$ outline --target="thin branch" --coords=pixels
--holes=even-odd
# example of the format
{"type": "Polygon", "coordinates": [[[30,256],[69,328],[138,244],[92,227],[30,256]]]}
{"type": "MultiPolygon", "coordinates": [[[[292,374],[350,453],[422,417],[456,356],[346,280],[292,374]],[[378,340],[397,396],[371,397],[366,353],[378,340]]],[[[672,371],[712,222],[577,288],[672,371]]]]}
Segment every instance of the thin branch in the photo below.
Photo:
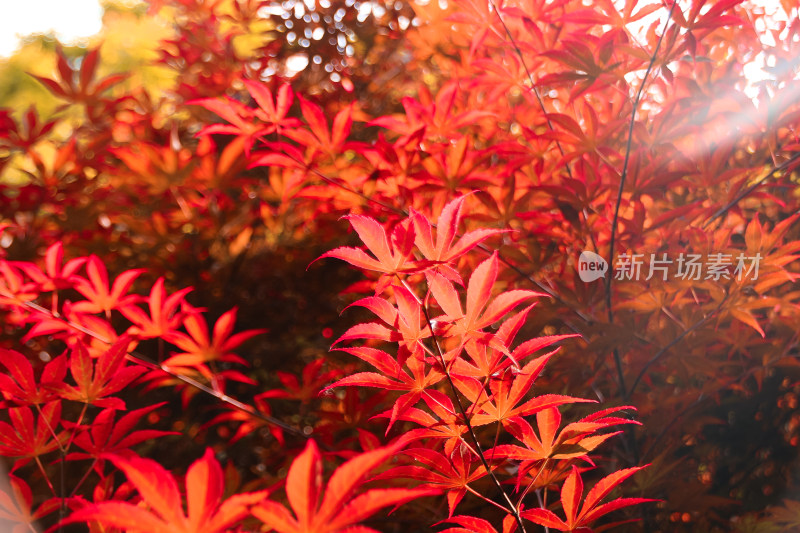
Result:
{"type": "MultiPolygon", "coordinates": [[[[497,15],[498,19],[510,41],[515,51],[526,74],[530,86],[529,89],[533,93],[547,124],[550,131],[555,132],[555,128],[545,107],[543,100],[534,80],[531,71],[528,67],[522,52],[500,12],[493,0],[489,0],[492,9],[497,15]]],[[[599,251],[589,224],[588,211],[584,208],[580,212],[583,216],[588,236],[595,251],[599,251]]],[[[556,146],[563,159],[566,154],[559,140],[556,137],[555,142],[556,146]]],[[[566,306],[590,324],[591,321],[576,309],[566,306]]],[[[570,179],[574,178],[568,161],[564,166],[570,179]]],[[[502,262],[522,275],[520,270],[513,266],[501,257],[502,262]]],[[[563,305],[566,303],[557,296],[549,291],[546,291],[563,305]]],[[[527,276],[526,277],[541,289],[545,289],[540,283],[527,276]]],[[[578,333],[577,330],[567,323],[574,332],[578,333]]],[[[603,159],[605,159],[603,155],[598,152],[598,155],[603,159]]]]}
{"type": "Polygon", "coordinates": [[[682,332],[669,343],[658,351],[645,365],[641,370],[628,392],[631,396],[651,366],[654,364],[674,346],[680,342],[685,337],[700,327],[720,311],[730,295],[727,291],[724,297],[713,311],[702,318],[687,329],[682,332]]]}
{"type": "MultiPolygon", "coordinates": [[[[530,85],[529,89],[534,95],[550,130],[555,132],[555,128],[547,112],[541,95],[535,83],[531,72],[526,63],[522,52],[499,11],[494,0],[489,0],[489,4],[494,12],[497,14],[498,19],[510,41],[516,53],[525,72],[530,85]]],[[[559,140],[555,139],[556,145],[562,157],[566,155],[559,140]]],[[[565,166],[568,176],[572,178],[572,172],[568,163],[565,166]]]]}
{"type": "MultiPolygon", "coordinates": [[[[263,413],[253,407],[212,388],[191,377],[175,372],[167,366],[152,360],[146,356],[135,351],[131,351],[126,354],[126,358],[151,370],[159,370],[182,382],[207,394],[245,413],[266,423],[280,428],[296,436],[307,439],[312,436],[278,419],[263,413]]],[[[47,309],[33,302],[28,301],[21,304],[36,312],[43,314],[49,318],[62,321],[70,327],[106,344],[111,345],[111,341],[103,336],[79,324],[73,322],[59,314],[54,313],[47,309]]],[[[327,451],[328,447],[323,443],[317,443],[327,451]]]]}
{"type": "MultiPolygon", "coordinates": [[[[657,443],[660,443],[662,438],[671,427],[684,415],[699,404],[709,396],[705,391],[701,391],[697,398],[685,407],[672,418],[669,423],[665,424],[664,425],[658,435],[653,439],[648,447],[641,456],[643,460],[649,456],[654,449],[657,443]]],[[[726,389],[731,385],[741,380],[744,376],[738,376],[723,383],[716,391],[721,391],[726,389]]]]}
{"type": "Polygon", "coordinates": [[[705,229],[714,221],[719,218],[723,217],[726,213],[743,199],[748,196],[768,179],[780,172],[787,169],[800,159],[800,153],[799,152],[780,165],[773,168],[749,187],[742,191],[732,200],[713,215],[702,225],[701,229],[705,229]]]}
{"type": "MultiPolygon", "coordinates": [[[[677,5],[677,0],[673,0],[662,30],[639,88],[636,94],[633,104],[631,118],[629,123],[628,134],[624,159],[611,227],[608,264],[613,266],[613,261],[615,249],[617,229],[623,193],[628,171],[637,111],[640,102],[650,73],[657,58],[663,39],[667,32],[674,10],[677,5]]],[[[625,383],[624,374],[619,348],[614,348],[613,353],[621,395],[623,399],[627,400],[628,394],[625,383]]],[[[613,326],[612,290],[613,276],[609,274],[606,279],[605,286],[607,314],[609,324],[613,326]]]]}
{"type": "Polygon", "coordinates": [[[451,375],[444,357],[444,354],[434,330],[427,307],[424,303],[419,301],[415,294],[419,303],[428,327],[430,329],[432,338],[440,364],[441,364],[459,411],[475,448],[478,456],[484,468],[492,481],[509,506],[512,514],[521,532],[527,533],[519,511],[505,491],[501,483],[492,470],[485,456],[485,453],[479,441],[468,416],[460,395],[451,375]]]}

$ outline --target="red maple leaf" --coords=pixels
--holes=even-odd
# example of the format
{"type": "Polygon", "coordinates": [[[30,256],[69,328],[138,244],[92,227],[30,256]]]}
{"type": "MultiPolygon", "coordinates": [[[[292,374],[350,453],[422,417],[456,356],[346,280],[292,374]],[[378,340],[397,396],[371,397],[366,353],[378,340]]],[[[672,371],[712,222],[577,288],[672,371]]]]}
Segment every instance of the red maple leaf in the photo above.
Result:
{"type": "Polygon", "coordinates": [[[380,292],[391,282],[391,278],[399,273],[419,271],[423,267],[421,263],[414,261],[411,254],[414,245],[415,235],[414,227],[407,221],[396,226],[389,240],[383,227],[375,219],[361,215],[350,215],[345,217],[356,231],[368,250],[374,254],[373,258],[361,249],[350,247],[340,247],[325,253],[317,259],[328,257],[339,258],[361,269],[381,272],[383,276],[376,289],[376,293],[380,292]]]}
{"type": "Polygon", "coordinates": [[[182,313],[176,312],[184,297],[192,288],[187,287],[167,296],[164,286],[164,278],[160,277],[153,285],[148,300],[149,315],[139,307],[134,305],[128,305],[120,308],[120,312],[134,324],[128,329],[128,333],[139,338],[157,338],[166,336],[175,329],[181,321],[182,313]]]}
{"type": "Polygon", "coordinates": [[[56,50],[57,56],[57,69],[61,79],[60,83],[51,79],[29,74],[47,88],[55,95],[73,102],[89,103],[98,99],[101,93],[124,80],[129,75],[125,74],[112,75],[96,82],[92,81],[100,59],[99,55],[100,47],[91,50],[83,57],[76,81],[75,71],[71,68],[61,47],[59,45],[56,50]]]}
{"type": "MultiPolygon", "coordinates": [[[[421,426],[421,428],[411,430],[404,435],[409,439],[420,440],[429,438],[440,439],[445,439],[444,450],[447,455],[452,455],[456,447],[464,439],[463,435],[467,430],[463,417],[457,413],[451,399],[446,395],[434,389],[428,389],[421,397],[430,410],[430,413],[415,407],[411,407],[397,417],[400,419],[413,422],[421,426]]],[[[390,411],[377,416],[389,416],[390,411]]]]}
{"type": "Polygon", "coordinates": [[[277,502],[265,501],[252,509],[252,514],[279,533],[333,533],[337,532],[374,533],[374,529],[356,525],[384,507],[401,504],[416,498],[435,494],[439,492],[427,489],[373,489],[357,495],[356,491],[363,484],[365,476],[399,451],[405,443],[401,440],[392,445],[365,452],[348,461],[334,471],[324,488],[322,480],[322,459],[314,440],[309,440],[305,449],[294,461],[289,470],[286,482],[286,492],[292,512],[277,502]]]}
{"type": "Polygon", "coordinates": [[[431,336],[431,331],[426,322],[420,302],[414,294],[404,287],[392,286],[397,306],[396,308],[386,300],[378,296],[366,297],[355,302],[350,306],[358,306],[367,308],[382,320],[386,325],[375,323],[366,323],[358,324],[349,329],[336,341],[334,345],[346,340],[361,339],[374,339],[401,343],[405,353],[398,355],[398,360],[402,363],[409,354],[418,350],[422,345],[420,341],[431,336]]]}
{"type": "Polygon", "coordinates": [[[310,129],[298,129],[286,132],[286,136],[312,150],[312,158],[318,153],[333,157],[344,152],[348,149],[346,141],[351,129],[353,109],[352,105],[344,108],[338,112],[334,118],[331,132],[328,131],[328,123],[321,108],[300,96],[299,98],[303,115],[310,129]]]}
{"type": "Polygon", "coordinates": [[[471,250],[490,237],[504,232],[505,230],[483,228],[471,231],[461,236],[454,243],[462,213],[462,209],[466,196],[461,196],[448,203],[442,210],[436,223],[436,239],[434,244],[431,224],[425,216],[416,212],[412,213],[412,217],[416,231],[415,244],[425,258],[431,261],[446,263],[452,261],[471,250]]]}
{"type": "Polygon", "coordinates": [[[475,406],[475,413],[470,420],[473,426],[478,426],[498,422],[505,424],[514,417],[527,416],[548,408],[566,404],[593,401],[563,395],[547,394],[526,399],[531,388],[552,354],[551,353],[532,360],[517,372],[506,370],[500,378],[489,381],[490,392],[486,391],[484,385],[476,379],[457,376],[453,376],[454,382],[459,389],[475,406]]]}
{"type": "Polygon", "coordinates": [[[405,360],[408,371],[404,370],[397,361],[388,354],[380,350],[368,347],[354,347],[341,349],[356,356],[375,367],[380,372],[360,372],[341,379],[330,385],[326,389],[341,386],[352,386],[369,387],[405,392],[395,402],[392,409],[387,433],[399,416],[418,403],[424,392],[444,378],[444,373],[427,364],[421,353],[413,354],[405,360]]]}
{"type": "MultiPolygon", "coordinates": [[[[445,529],[438,533],[497,533],[497,530],[486,520],[480,518],[469,516],[453,516],[444,522],[458,524],[463,527],[456,527],[445,529]]],[[[518,527],[513,515],[507,515],[503,520],[502,533],[513,533],[518,527]]]]}
{"type": "Polygon", "coordinates": [[[234,325],[237,313],[235,308],[223,314],[216,322],[213,329],[213,336],[209,336],[209,331],[204,316],[197,310],[184,305],[185,313],[183,323],[187,333],[171,330],[167,331],[163,338],[185,351],[171,355],[163,364],[169,367],[193,367],[197,369],[207,377],[212,377],[205,363],[211,361],[236,362],[247,366],[246,361],[231,351],[249,339],[267,331],[266,329],[255,329],[233,334],[234,325]]]}
{"type": "Polygon", "coordinates": [[[24,278],[20,271],[9,262],[4,260],[0,260],[0,304],[9,306],[13,308],[25,305],[25,303],[35,299],[39,295],[33,283],[26,283],[24,278]]]}
{"type": "Polygon", "coordinates": [[[128,459],[117,456],[108,457],[127,477],[130,483],[134,486],[149,509],[128,502],[110,501],[91,504],[72,514],[63,524],[79,522],[98,521],[104,525],[123,529],[129,533],[222,533],[249,513],[247,508],[266,497],[266,491],[235,495],[222,502],[224,487],[222,470],[210,447],[201,459],[191,464],[186,475],[186,497],[188,514],[184,509],[176,480],[169,472],[153,460],[136,457],[128,459]]]}
{"type": "Polygon", "coordinates": [[[62,382],[66,375],[67,359],[63,355],[55,358],[46,365],[38,382],[35,377],[33,367],[28,358],[17,352],[0,348],[0,361],[8,371],[8,375],[0,373],[0,391],[6,399],[21,403],[38,405],[49,402],[57,398],[56,393],[45,384],[62,382]]]}
{"type": "Polygon", "coordinates": [[[290,86],[286,84],[281,86],[273,104],[273,94],[264,84],[249,80],[244,80],[245,85],[259,108],[253,109],[229,97],[222,99],[212,98],[193,100],[187,103],[201,106],[216,114],[230,124],[214,124],[206,127],[201,131],[200,135],[219,134],[225,134],[236,135],[244,144],[245,153],[249,156],[252,145],[255,139],[275,132],[279,134],[287,133],[287,129],[298,127],[301,123],[297,118],[286,117],[292,105],[294,96],[290,86]]]}
{"type": "Polygon", "coordinates": [[[77,276],[73,278],[75,289],[88,299],[75,303],[73,307],[74,312],[87,313],[104,313],[109,320],[112,310],[125,308],[138,298],[134,295],[126,295],[128,290],[138,276],[143,273],[143,269],[128,270],[119,275],[114,281],[113,285],[109,290],[109,281],[107,269],[99,257],[91,255],[86,262],[86,271],[88,279],[77,276]]]}
{"type": "Polygon", "coordinates": [[[60,507],[60,499],[53,498],[44,502],[34,511],[32,510],[33,500],[33,494],[30,488],[24,481],[13,475],[8,475],[8,484],[0,490],[0,530],[7,533],[28,533],[36,530],[36,521],[60,507]]]}
{"type": "Polygon", "coordinates": [[[132,431],[143,416],[164,405],[164,402],[132,411],[115,421],[117,410],[109,408],[102,411],[93,419],[90,425],[76,427],[82,431],[73,438],[72,442],[87,453],[76,452],[66,455],[66,460],[97,459],[96,468],[102,473],[102,460],[112,453],[125,457],[133,455],[129,448],[144,441],[167,435],[178,435],[178,432],[147,429],[136,431],[132,431]]]}
{"type": "Polygon", "coordinates": [[[82,402],[100,407],[118,409],[125,409],[125,404],[121,399],[109,396],[121,390],[145,371],[144,367],[125,366],[125,360],[131,340],[130,336],[124,335],[96,360],[92,359],[83,343],[77,342],[71,352],[70,361],[70,372],[77,385],[73,386],[63,383],[55,383],[50,385],[51,389],[57,392],[62,398],[82,402]]]}
{"type": "Polygon", "coordinates": [[[567,521],[561,519],[552,511],[540,508],[527,510],[521,513],[523,517],[538,524],[556,529],[560,531],[578,531],[591,532],[589,525],[599,518],[615,510],[629,506],[658,500],[639,498],[619,498],[604,504],[600,504],[601,500],[626,479],[645,467],[636,467],[620,470],[609,475],[600,480],[589,492],[581,505],[581,500],[583,496],[583,483],[578,468],[573,465],[571,472],[562,486],[560,499],[567,521]]]}
{"type": "Polygon", "coordinates": [[[54,433],[60,419],[61,411],[61,401],[54,401],[44,405],[39,412],[38,420],[34,423],[34,414],[29,407],[10,408],[8,412],[11,424],[0,421],[0,455],[21,458],[15,462],[12,471],[18,469],[28,463],[31,458],[37,458],[58,448],[65,432],[54,433]]]}
{"type": "Polygon", "coordinates": [[[489,304],[492,292],[498,273],[498,260],[496,252],[476,267],[469,280],[467,288],[466,309],[462,311],[462,304],[452,282],[436,272],[427,272],[429,287],[434,298],[445,314],[436,319],[450,324],[445,333],[449,336],[459,335],[463,337],[463,343],[473,340],[489,343],[504,353],[510,355],[503,343],[498,341],[495,335],[482,331],[487,327],[498,321],[515,307],[527,299],[548,295],[528,290],[509,290],[500,294],[489,304]]]}
{"type": "Polygon", "coordinates": [[[334,369],[322,372],[322,368],[326,360],[321,358],[312,361],[304,367],[301,375],[302,383],[296,375],[286,372],[277,372],[276,374],[284,389],[273,389],[257,395],[257,398],[265,399],[270,398],[282,398],[300,401],[305,404],[317,398],[324,388],[325,384],[344,373],[341,369],[334,369]]]}
{"type": "Polygon", "coordinates": [[[417,464],[400,466],[390,469],[376,478],[381,479],[393,479],[399,477],[424,481],[424,487],[446,491],[450,517],[459,503],[470,489],[469,484],[485,476],[487,472],[485,468],[471,452],[464,446],[458,446],[450,453],[446,455],[431,449],[423,448],[415,448],[407,450],[403,453],[413,458],[417,464]]]}
{"type": "Polygon", "coordinates": [[[45,256],[45,268],[43,272],[36,264],[25,262],[14,262],[37,286],[41,292],[46,292],[71,288],[74,284],[73,277],[88,259],[84,257],[73,259],[63,265],[63,244],[59,241],[50,246],[47,250],[45,256]]]}
{"type": "Polygon", "coordinates": [[[626,418],[604,416],[610,413],[625,409],[634,409],[630,406],[621,406],[600,411],[567,425],[559,432],[561,421],[561,415],[557,407],[548,408],[535,413],[539,436],[534,432],[533,428],[525,419],[518,417],[510,419],[507,424],[508,431],[524,444],[525,448],[512,444],[498,446],[488,453],[515,459],[533,461],[549,458],[566,459],[584,456],[620,431],[596,435],[597,431],[615,425],[640,423],[626,418]]]}

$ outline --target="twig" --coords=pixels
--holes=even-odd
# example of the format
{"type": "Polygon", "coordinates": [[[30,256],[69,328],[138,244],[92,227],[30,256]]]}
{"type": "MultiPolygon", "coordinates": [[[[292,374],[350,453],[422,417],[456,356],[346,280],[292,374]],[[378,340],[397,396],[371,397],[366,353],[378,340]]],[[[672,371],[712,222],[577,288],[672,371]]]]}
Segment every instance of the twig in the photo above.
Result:
{"type": "MultiPolygon", "coordinates": [[[[398,279],[415,299],[420,306],[436,350],[436,354],[446,377],[460,414],[463,420],[476,452],[485,470],[509,506],[509,511],[514,517],[522,533],[527,533],[518,509],[503,488],[490,466],[485,456],[485,452],[480,444],[471,422],[449,370],[444,354],[434,330],[426,304],[418,298],[405,281],[397,275],[398,279]]],[[[416,341],[422,346],[421,340],[416,341]]]]}
{"type": "MultiPolygon", "coordinates": [[[[629,124],[626,148],[620,180],[611,227],[608,264],[612,266],[614,256],[619,215],[623,193],[628,171],[637,110],[649,75],[656,60],[664,37],[667,32],[674,10],[677,5],[677,0],[673,0],[661,34],[658,40],[633,103],[631,118],[629,124]]],[[[624,400],[628,399],[623,370],[621,356],[618,348],[614,348],[613,354],[618,377],[620,393],[624,400]]],[[[606,279],[605,285],[607,314],[609,324],[613,326],[612,290],[613,276],[609,274],[606,279]]]]}
{"type": "MultiPolygon", "coordinates": [[[[531,72],[526,63],[522,52],[499,11],[494,0],[489,0],[489,4],[497,15],[498,19],[510,41],[516,53],[519,57],[520,61],[528,79],[530,86],[530,90],[534,95],[541,110],[544,116],[549,129],[555,133],[555,129],[545,108],[543,100],[535,83],[531,72]]],[[[558,139],[554,140],[563,159],[565,153],[558,139]]],[[[572,178],[572,172],[568,163],[565,166],[568,176],[572,178]]]]}
{"type": "Polygon", "coordinates": [[[733,207],[739,202],[750,194],[768,179],[777,173],[785,170],[800,159],[800,153],[799,152],[780,165],[773,168],[767,173],[750,186],[741,192],[732,200],[713,215],[702,225],[701,229],[704,229],[714,221],[723,216],[733,207]]]}
{"type": "MultiPolygon", "coordinates": [[[[182,382],[207,394],[251,416],[269,424],[280,428],[296,436],[307,439],[312,436],[278,419],[259,411],[253,407],[212,388],[188,376],[176,372],[165,365],[154,361],[146,356],[134,351],[126,352],[126,358],[151,370],[159,370],[182,382]]],[[[21,303],[25,306],[52,319],[59,320],[76,330],[106,344],[111,345],[111,341],[103,336],[89,329],[47,309],[31,301],[21,303]]],[[[329,451],[325,443],[319,442],[320,447],[329,451]]]]}
{"type": "Polygon", "coordinates": [[[490,467],[478,439],[473,427],[469,419],[465,408],[448,368],[444,355],[433,327],[427,307],[420,301],[422,311],[428,327],[431,331],[431,335],[439,360],[451,389],[459,411],[462,416],[469,435],[477,452],[480,460],[487,473],[509,506],[511,513],[514,517],[521,532],[527,533],[519,511],[503,488],[502,485],[490,467]]]}
{"type": "Polygon", "coordinates": [[[710,319],[720,311],[730,295],[727,291],[724,297],[713,311],[702,318],[687,329],[682,332],[669,343],[659,350],[644,366],[633,383],[628,393],[632,395],[634,391],[650,367],[654,364],[675,345],[710,319]]]}

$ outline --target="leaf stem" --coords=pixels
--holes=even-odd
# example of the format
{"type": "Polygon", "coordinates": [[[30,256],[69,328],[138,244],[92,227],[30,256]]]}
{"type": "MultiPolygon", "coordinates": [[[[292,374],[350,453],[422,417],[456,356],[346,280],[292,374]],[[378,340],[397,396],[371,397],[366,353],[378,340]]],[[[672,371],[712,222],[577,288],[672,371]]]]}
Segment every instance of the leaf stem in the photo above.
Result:
{"type": "Polygon", "coordinates": [[[427,307],[417,298],[427,324],[431,331],[431,334],[438,357],[457,405],[460,413],[464,419],[464,423],[479,457],[480,461],[495,485],[510,507],[511,513],[514,517],[521,532],[526,533],[525,527],[518,509],[517,509],[492,470],[486,458],[473,427],[467,415],[467,413],[449,370],[441,347],[433,327],[427,307]]]}
{"type": "Polygon", "coordinates": [[[40,459],[38,455],[34,457],[34,458],[37,465],[46,482],[47,485],[55,498],[59,497],[51,481],[48,476],[40,459]]]}

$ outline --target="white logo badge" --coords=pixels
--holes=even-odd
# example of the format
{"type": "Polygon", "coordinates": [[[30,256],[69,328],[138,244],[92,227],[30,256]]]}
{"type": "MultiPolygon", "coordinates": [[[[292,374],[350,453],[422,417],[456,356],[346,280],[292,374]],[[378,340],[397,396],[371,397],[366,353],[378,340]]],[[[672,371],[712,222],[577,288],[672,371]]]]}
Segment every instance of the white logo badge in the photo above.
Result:
{"type": "Polygon", "coordinates": [[[581,280],[587,283],[594,281],[600,278],[604,278],[608,270],[608,263],[603,257],[592,251],[584,251],[580,254],[578,266],[578,273],[581,280]]]}

